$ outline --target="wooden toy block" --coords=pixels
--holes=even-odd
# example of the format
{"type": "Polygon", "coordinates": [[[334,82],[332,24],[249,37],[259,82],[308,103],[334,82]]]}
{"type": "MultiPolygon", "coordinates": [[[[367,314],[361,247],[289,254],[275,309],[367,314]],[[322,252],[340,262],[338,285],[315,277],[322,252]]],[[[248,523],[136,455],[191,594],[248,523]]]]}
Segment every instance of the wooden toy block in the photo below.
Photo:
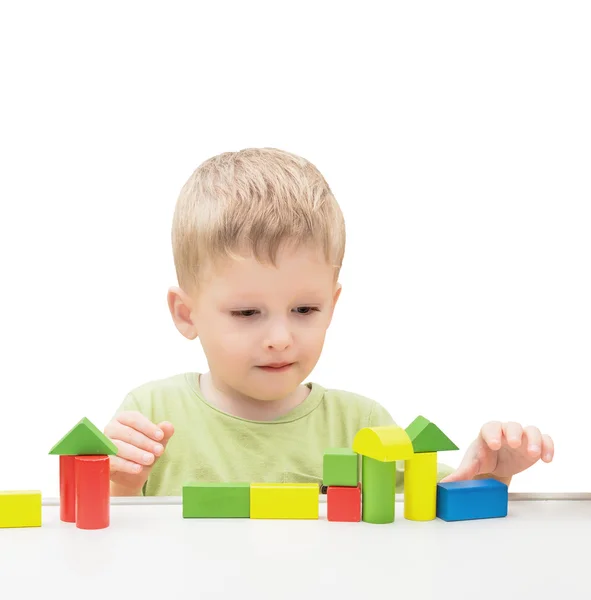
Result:
{"type": "Polygon", "coordinates": [[[412,458],[405,461],[404,482],[404,516],[407,520],[420,521],[434,520],[436,516],[437,478],[437,452],[416,453],[412,458]]]}
{"type": "Polygon", "coordinates": [[[494,478],[475,480],[437,483],[437,517],[445,521],[455,521],[506,517],[508,513],[508,486],[494,478]]]}
{"type": "Polygon", "coordinates": [[[362,520],[368,523],[383,524],[395,522],[395,475],[396,461],[383,462],[367,456],[362,456],[362,520]]]}
{"type": "Polygon", "coordinates": [[[422,416],[418,416],[405,430],[411,440],[414,452],[416,453],[458,450],[458,447],[444,434],[439,427],[422,416]]]}
{"type": "Polygon", "coordinates": [[[352,447],[353,451],[361,455],[383,462],[389,462],[399,460],[404,460],[410,458],[414,453],[412,444],[408,435],[404,429],[396,425],[380,426],[364,428],[358,431],[354,439],[352,447]]]}
{"type": "Polygon", "coordinates": [[[50,455],[117,455],[117,446],[93,424],[85,417],[84,417],[53,446],[49,452],[50,455]]]}
{"type": "Polygon", "coordinates": [[[61,455],[59,459],[60,498],[60,517],[61,521],[74,523],[76,520],[76,491],[75,468],[75,456],[67,455],[61,455]]]}
{"type": "Polygon", "coordinates": [[[250,518],[250,483],[218,483],[200,482],[184,484],[182,491],[182,513],[184,518],[250,518]]]}
{"type": "Polygon", "coordinates": [[[250,519],[318,519],[319,513],[319,485],[314,483],[252,483],[250,487],[250,519]]]}
{"type": "Polygon", "coordinates": [[[323,485],[328,487],[331,486],[341,486],[354,487],[358,485],[359,481],[359,455],[348,448],[330,448],[325,450],[323,458],[323,485]]]}
{"type": "Polygon", "coordinates": [[[27,490],[23,491],[4,491],[0,492],[0,528],[13,528],[40,527],[42,524],[42,496],[41,491],[33,490],[35,491],[27,490]]]}
{"type": "Polygon", "coordinates": [[[361,485],[353,487],[329,486],[327,490],[327,521],[350,522],[359,522],[361,519],[361,485]]]}
{"type": "Polygon", "coordinates": [[[90,455],[88,456],[75,456],[76,500],[76,526],[81,529],[102,529],[108,527],[110,523],[110,456],[90,455]]]}

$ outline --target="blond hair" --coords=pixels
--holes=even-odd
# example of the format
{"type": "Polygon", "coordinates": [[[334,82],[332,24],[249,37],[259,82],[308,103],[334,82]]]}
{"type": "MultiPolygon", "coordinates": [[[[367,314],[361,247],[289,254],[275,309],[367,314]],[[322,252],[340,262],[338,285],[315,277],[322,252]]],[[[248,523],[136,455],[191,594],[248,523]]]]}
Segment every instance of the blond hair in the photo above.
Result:
{"type": "Polygon", "coordinates": [[[264,264],[269,262],[276,267],[277,252],[284,242],[305,245],[311,243],[323,251],[327,263],[335,268],[335,281],[341,269],[345,246],[345,224],[341,210],[323,176],[315,166],[303,158],[285,151],[271,148],[248,148],[235,152],[226,152],[210,158],[197,167],[182,188],[175,207],[172,229],[172,243],[174,260],[179,286],[186,291],[197,289],[206,266],[214,266],[222,259],[237,259],[251,255],[264,264]]]}

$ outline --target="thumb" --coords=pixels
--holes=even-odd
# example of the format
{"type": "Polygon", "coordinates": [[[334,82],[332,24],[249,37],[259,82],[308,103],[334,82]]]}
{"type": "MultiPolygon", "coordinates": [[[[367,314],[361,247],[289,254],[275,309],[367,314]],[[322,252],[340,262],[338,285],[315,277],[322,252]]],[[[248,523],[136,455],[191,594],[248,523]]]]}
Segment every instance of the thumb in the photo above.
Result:
{"type": "Polygon", "coordinates": [[[481,455],[482,441],[479,436],[469,446],[461,462],[456,471],[445,477],[439,482],[441,483],[452,482],[464,480],[470,480],[480,473],[480,463],[479,456],[481,455]]]}
{"type": "Polygon", "coordinates": [[[174,433],[174,427],[171,422],[166,421],[158,423],[158,426],[162,431],[164,435],[160,443],[165,447],[170,439],[174,433]]]}
{"type": "Polygon", "coordinates": [[[472,461],[465,465],[460,466],[456,471],[445,477],[441,479],[440,483],[452,482],[464,480],[470,480],[474,478],[479,472],[479,462],[477,459],[473,459],[472,461]]]}

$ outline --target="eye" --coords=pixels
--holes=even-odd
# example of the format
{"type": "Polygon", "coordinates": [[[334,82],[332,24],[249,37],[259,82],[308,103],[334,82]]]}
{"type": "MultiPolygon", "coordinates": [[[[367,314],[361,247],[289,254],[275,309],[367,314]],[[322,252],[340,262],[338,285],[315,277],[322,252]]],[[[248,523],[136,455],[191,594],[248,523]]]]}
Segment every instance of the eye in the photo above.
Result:
{"type": "Polygon", "coordinates": [[[257,310],[253,309],[247,309],[249,310],[231,311],[231,316],[236,317],[247,318],[253,316],[258,312],[257,310]]]}
{"type": "Polygon", "coordinates": [[[315,311],[318,312],[319,308],[315,307],[305,306],[301,306],[296,309],[297,313],[302,315],[306,315],[310,314],[315,311]]]}

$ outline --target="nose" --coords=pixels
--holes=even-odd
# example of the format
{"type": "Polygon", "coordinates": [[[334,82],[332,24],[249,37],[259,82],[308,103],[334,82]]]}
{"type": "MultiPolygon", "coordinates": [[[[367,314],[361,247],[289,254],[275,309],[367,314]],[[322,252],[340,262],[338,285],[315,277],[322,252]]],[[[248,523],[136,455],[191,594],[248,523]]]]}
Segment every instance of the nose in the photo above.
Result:
{"type": "Polygon", "coordinates": [[[283,350],[291,345],[292,341],[292,334],[288,324],[282,319],[276,319],[271,323],[266,335],[265,342],[265,348],[273,348],[277,350],[283,350]]]}

